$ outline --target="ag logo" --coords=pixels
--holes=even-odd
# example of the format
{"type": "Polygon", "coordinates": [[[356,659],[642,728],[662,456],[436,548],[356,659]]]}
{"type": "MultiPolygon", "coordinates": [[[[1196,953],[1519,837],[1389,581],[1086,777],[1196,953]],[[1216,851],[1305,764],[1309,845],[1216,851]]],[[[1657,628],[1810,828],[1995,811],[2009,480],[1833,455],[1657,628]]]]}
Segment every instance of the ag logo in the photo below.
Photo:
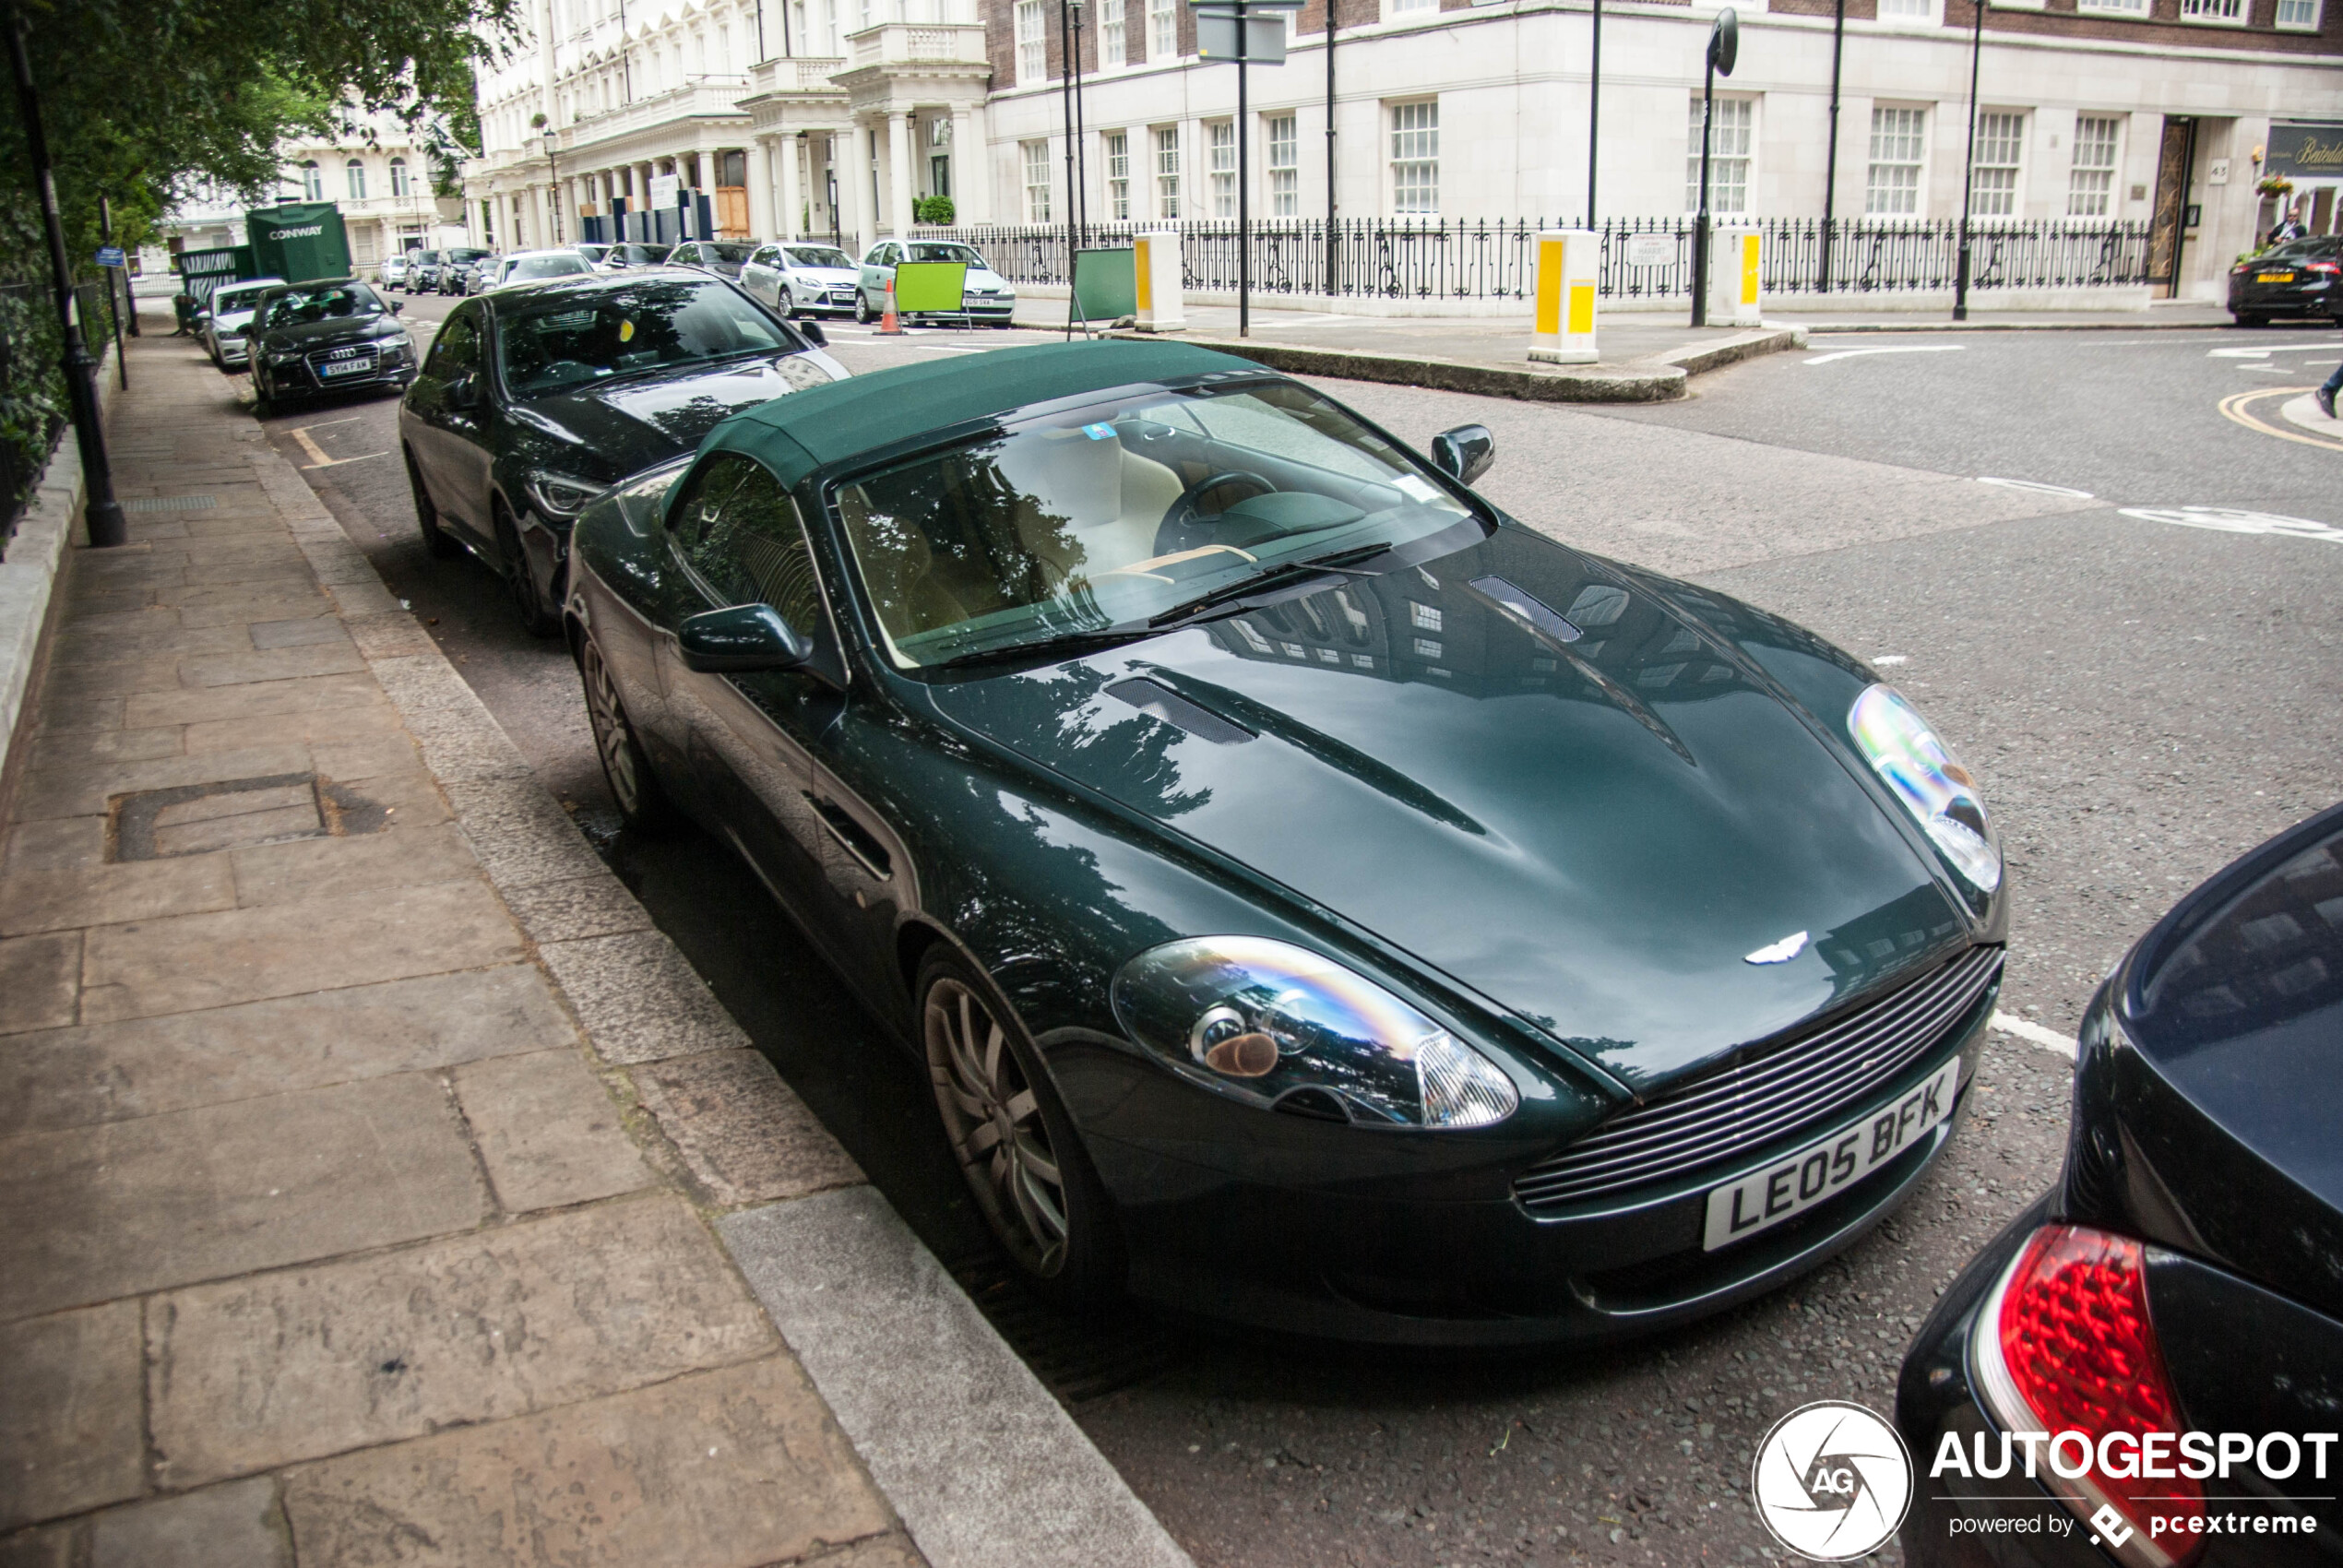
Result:
{"type": "Polygon", "coordinates": [[[1779,1420],[1760,1443],[1753,1471],[1752,1492],[1762,1523],[1784,1548],[1816,1561],[1839,1562],[1861,1557],[1886,1543],[1900,1526],[1911,1499],[1914,1473],[1907,1448],[1892,1425],[1864,1407],[1837,1400],[1806,1405],[1779,1420]]]}

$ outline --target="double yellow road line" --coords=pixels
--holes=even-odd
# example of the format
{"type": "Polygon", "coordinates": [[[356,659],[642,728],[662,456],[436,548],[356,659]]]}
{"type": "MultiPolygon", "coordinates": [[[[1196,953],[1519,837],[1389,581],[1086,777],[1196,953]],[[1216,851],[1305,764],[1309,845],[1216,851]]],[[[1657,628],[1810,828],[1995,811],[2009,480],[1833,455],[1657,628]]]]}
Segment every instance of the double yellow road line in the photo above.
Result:
{"type": "Polygon", "coordinates": [[[2265,434],[2328,450],[2343,451],[2343,422],[2337,422],[2336,437],[2325,437],[2302,430],[2272,424],[2254,411],[2253,405],[2274,398],[2282,399],[2307,394],[2315,388],[2301,386],[2289,388],[2260,388],[2226,397],[2218,405],[2222,416],[2241,425],[2265,434]]]}

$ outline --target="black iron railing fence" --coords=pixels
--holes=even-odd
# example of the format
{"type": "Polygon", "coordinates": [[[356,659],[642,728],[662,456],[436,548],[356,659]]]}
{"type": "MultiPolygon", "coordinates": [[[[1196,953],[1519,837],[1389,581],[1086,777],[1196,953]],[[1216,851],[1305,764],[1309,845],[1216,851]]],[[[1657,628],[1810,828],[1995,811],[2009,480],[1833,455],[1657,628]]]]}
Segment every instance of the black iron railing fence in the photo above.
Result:
{"type": "MultiPolygon", "coordinates": [[[[1336,297],[1497,303],[1527,300],[1534,282],[1535,235],[1551,225],[1541,220],[1264,220],[1252,230],[1252,281],[1255,293],[1326,296],[1330,249],[1336,297]]],[[[1951,220],[1760,220],[1765,291],[1776,295],[1951,290],[1957,264],[1958,223],[1951,220]]],[[[2135,285],[2148,282],[2149,232],[2147,224],[2039,220],[1972,225],[1972,289],[1982,291],[2135,285]]],[[[1692,220],[1614,220],[1602,224],[1601,296],[1615,301],[1687,299],[1692,277],[1692,220]]],[[[1063,285],[1066,280],[1067,227],[981,225],[920,232],[971,244],[1012,282],[1063,285]]],[[[1191,220],[1179,223],[1094,223],[1082,236],[1085,245],[1114,244],[1143,230],[1181,232],[1185,288],[1202,291],[1233,291],[1237,287],[1238,233],[1231,220],[1191,220]]]]}

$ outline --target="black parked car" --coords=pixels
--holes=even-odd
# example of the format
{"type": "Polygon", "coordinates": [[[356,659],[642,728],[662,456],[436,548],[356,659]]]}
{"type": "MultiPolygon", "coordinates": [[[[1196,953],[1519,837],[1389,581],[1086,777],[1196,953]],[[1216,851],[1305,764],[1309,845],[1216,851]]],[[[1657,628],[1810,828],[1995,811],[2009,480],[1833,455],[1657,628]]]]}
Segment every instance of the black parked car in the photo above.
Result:
{"type": "Polygon", "coordinates": [[[2343,235],[2321,235],[2288,242],[2238,263],[2230,273],[2229,308],[2240,326],[2262,326],[2275,316],[2306,316],[2343,321],[2343,235]]]}
{"type": "Polygon", "coordinates": [[[741,277],[743,267],[757,247],[745,244],[707,241],[689,241],[677,245],[667,258],[671,265],[694,267],[735,280],[741,277]]]}
{"type": "Polygon", "coordinates": [[[440,264],[434,275],[434,287],[443,296],[465,293],[464,279],[472,268],[494,255],[492,250],[480,247],[457,247],[441,253],[440,264]]]}
{"type": "Polygon", "coordinates": [[[261,299],[244,329],[257,402],[262,410],[324,394],[404,387],[415,377],[416,359],[410,337],[396,317],[400,304],[384,300],[370,285],[352,278],[301,282],[272,290],[261,299]]]}
{"type": "Polygon", "coordinates": [[[694,270],[642,269],[617,276],[589,276],[470,299],[448,315],[399,413],[400,442],[423,539],[435,555],[449,556],[467,547],[505,576],[525,625],[540,636],[556,630],[570,524],[587,502],[619,478],[693,450],[708,428],[744,408],[849,374],[822,350],[820,328],[787,323],[730,284],[694,270]]]}
{"type": "Polygon", "coordinates": [[[2342,1560],[2343,1401],[2343,806],[2336,806],[2252,851],[2188,896],[2138,943],[2099,992],[2082,1026],[2069,1150],[2060,1184],[1982,1252],[1946,1291],[1907,1357],[1898,1387],[1897,1420],[1920,1472],[1902,1542],[1915,1568],[1954,1564],[2286,1565],[2342,1560]],[[2010,1436],[2051,1433],[2029,1463],[2023,1440],[2004,1470],[2010,1436]]]}

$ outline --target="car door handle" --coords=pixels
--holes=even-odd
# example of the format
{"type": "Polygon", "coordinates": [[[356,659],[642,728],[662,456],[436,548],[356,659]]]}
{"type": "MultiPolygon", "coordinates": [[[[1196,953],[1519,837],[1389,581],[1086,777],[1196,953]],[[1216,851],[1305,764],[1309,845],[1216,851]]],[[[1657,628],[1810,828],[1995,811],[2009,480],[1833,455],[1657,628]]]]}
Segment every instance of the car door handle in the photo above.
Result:
{"type": "Polygon", "coordinates": [[[891,877],[891,858],[882,845],[850,814],[832,800],[807,792],[806,797],[822,826],[842,849],[875,879],[885,881],[891,877]]]}

